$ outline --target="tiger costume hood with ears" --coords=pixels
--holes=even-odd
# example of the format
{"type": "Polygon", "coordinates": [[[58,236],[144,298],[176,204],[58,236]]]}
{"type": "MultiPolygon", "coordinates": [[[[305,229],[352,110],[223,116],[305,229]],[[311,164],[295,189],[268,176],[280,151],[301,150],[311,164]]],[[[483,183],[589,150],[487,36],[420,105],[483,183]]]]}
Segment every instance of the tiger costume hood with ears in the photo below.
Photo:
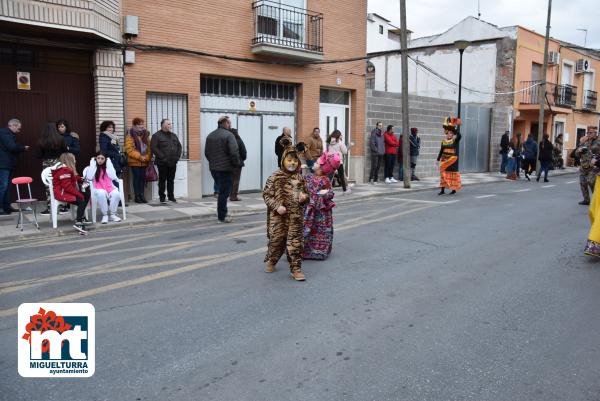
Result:
{"type": "Polygon", "coordinates": [[[282,147],[284,148],[281,159],[281,165],[279,166],[281,170],[289,174],[296,173],[300,172],[301,168],[301,162],[299,156],[300,153],[304,152],[305,148],[304,143],[301,142],[294,146],[291,139],[284,136],[279,142],[282,147]],[[297,168],[293,171],[289,171],[285,168],[284,163],[288,156],[295,158],[297,163],[297,168]]]}

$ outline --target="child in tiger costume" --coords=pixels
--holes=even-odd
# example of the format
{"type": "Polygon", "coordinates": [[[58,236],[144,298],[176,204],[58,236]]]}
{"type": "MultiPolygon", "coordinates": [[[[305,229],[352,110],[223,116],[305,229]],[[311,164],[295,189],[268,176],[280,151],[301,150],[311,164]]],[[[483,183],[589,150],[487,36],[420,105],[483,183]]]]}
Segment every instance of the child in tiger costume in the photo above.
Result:
{"type": "Polygon", "coordinates": [[[275,266],[283,254],[287,251],[287,258],[290,265],[291,277],[297,281],[304,281],[305,277],[301,270],[303,246],[303,226],[304,206],[309,198],[305,181],[300,172],[301,166],[299,156],[301,150],[293,146],[290,139],[283,137],[280,142],[284,149],[280,169],[274,172],[267,180],[263,192],[263,198],[267,206],[267,227],[268,249],[265,258],[266,267],[265,272],[270,273],[275,272],[275,266]]]}

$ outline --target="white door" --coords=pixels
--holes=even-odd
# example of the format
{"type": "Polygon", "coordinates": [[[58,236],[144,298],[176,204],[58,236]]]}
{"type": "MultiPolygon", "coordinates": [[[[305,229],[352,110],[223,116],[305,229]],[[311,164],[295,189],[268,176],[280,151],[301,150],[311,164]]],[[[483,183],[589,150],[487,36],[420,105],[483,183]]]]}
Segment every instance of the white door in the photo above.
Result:
{"type": "Polygon", "coordinates": [[[263,121],[262,156],[262,185],[270,175],[280,167],[277,164],[277,156],[275,153],[275,142],[277,138],[282,132],[284,127],[288,127],[292,129],[292,137],[295,138],[294,127],[295,129],[295,117],[286,115],[263,115],[263,121]]]}
{"type": "Polygon", "coordinates": [[[562,74],[561,83],[564,84],[571,84],[571,80],[573,68],[571,65],[567,64],[563,64],[562,70],[562,74]]]}
{"type": "Polygon", "coordinates": [[[243,141],[247,151],[247,156],[241,177],[239,191],[257,191],[262,189],[261,174],[261,156],[262,142],[261,138],[262,122],[262,117],[257,115],[239,115],[237,119],[237,126],[232,124],[233,127],[238,129],[238,132],[243,141]]]}
{"type": "Polygon", "coordinates": [[[320,103],[320,132],[325,147],[327,138],[336,128],[342,133],[345,143],[349,143],[349,138],[347,137],[346,126],[346,112],[347,106],[343,105],[328,104],[320,103]]]}

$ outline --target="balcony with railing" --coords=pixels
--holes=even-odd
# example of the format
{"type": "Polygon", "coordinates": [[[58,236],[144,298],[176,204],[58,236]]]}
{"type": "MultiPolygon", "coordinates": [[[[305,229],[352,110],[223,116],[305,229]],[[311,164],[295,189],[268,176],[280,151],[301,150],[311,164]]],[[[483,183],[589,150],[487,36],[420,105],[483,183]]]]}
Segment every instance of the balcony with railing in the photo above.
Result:
{"type": "Polygon", "coordinates": [[[281,4],[277,2],[266,0],[258,0],[253,3],[254,27],[254,37],[252,41],[252,53],[301,60],[323,60],[323,14],[304,9],[281,4]]]}
{"type": "Polygon", "coordinates": [[[583,95],[582,109],[583,109],[587,111],[596,111],[597,103],[597,92],[590,90],[584,90],[583,95]]]}
{"type": "MultiPolygon", "coordinates": [[[[547,99],[543,102],[551,107],[567,109],[571,109],[576,106],[577,91],[577,87],[575,86],[565,84],[559,85],[551,83],[546,83],[546,92],[545,94],[547,99]]],[[[520,103],[526,105],[535,105],[539,104],[540,98],[545,95],[542,91],[541,81],[521,81],[521,90],[522,88],[520,103]]]]}

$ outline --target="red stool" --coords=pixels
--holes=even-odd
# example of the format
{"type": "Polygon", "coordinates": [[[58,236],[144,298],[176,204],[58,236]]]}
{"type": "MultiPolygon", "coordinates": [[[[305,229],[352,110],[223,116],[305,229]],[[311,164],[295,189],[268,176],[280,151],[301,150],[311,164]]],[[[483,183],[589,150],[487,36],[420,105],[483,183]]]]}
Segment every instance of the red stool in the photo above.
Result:
{"type": "Polygon", "coordinates": [[[30,185],[33,181],[31,177],[17,177],[12,180],[12,184],[16,186],[17,194],[17,202],[19,213],[19,217],[17,223],[17,229],[20,225],[21,232],[22,230],[23,232],[24,220],[23,212],[27,210],[25,210],[23,205],[30,205],[33,212],[34,224],[39,231],[39,226],[37,220],[36,210],[37,206],[37,199],[32,198],[31,190],[30,185]],[[21,199],[20,194],[20,190],[19,185],[24,185],[26,184],[28,188],[29,198],[21,199]]]}

